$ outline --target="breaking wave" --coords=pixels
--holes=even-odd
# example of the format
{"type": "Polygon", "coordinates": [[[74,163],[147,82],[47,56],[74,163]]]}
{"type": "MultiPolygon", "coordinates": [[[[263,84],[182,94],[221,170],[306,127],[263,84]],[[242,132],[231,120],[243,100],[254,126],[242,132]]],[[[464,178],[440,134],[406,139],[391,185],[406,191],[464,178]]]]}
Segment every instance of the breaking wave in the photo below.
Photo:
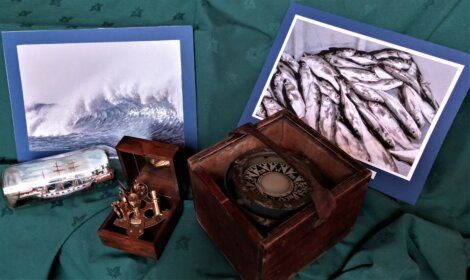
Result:
{"type": "Polygon", "coordinates": [[[165,91],[154,95],[148,94],[143,98],[138,94],[116,94],[112,95],[100,94],[89,100],[80,99],[72,100],[66,105],[36,103],[26,108],[26,113],[30,150],[35,151],[66,150],[75,149],[96,144],[103,144],[115,146],[124,135],[164,141],[184,145],[184,133],[182,112],[178,112],[178,106],[165,91]]]}

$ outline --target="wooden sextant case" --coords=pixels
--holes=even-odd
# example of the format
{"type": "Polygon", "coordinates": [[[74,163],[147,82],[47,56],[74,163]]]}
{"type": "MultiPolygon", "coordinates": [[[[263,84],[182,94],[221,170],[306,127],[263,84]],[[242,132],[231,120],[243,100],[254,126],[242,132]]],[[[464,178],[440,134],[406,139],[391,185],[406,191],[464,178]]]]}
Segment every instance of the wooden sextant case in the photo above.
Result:
{"type": "Polygon", "coordinates": [[[224,187],[226,173],[235,159],[248,152],[266,147],[265,143],[252,135],[240,133],[233,134],[225,140],[193,156],[188,160],[196,213],[198,221],[209,236],[244,279],[285,279],[293,276],[302,268],[313,261],[348,234],[354,224],[364,198],[371,172],[340,149],[327,140],[288,111],[282,111],[258,123],[255,128],[279,147],[301,155],[314,164],[323,177],[321,182],[323,187],[314,201],[288,217],[268,231],[262,231],[227,193],[224,187]]]}
{"type": "Polygon", "coordinates": [[[162,213],[162,221],[154,226],[149,228],[145,229],[144,234],[137,239],[129,238],[126,234],[126,230],[115,225],[114,222],[118,216],[112,210],[99,229],[98,233],[103,243],[108,246],[127,251],[127,252],[149,258],[158,259],[161,255],[163,250],[173,231],[182,212],[182,204],[178,184],[175,165],[179,148],[175,145],[125,136],[116,147],[117,152],[123,172],[127,180],[128,185],[131,186],[136,180],[147,185],[150,190],[156,190],[159,196],[159,202],[162,213]],[[158,168],[151,164],[158,161],[167,161],[168,165],[163,168],[158,168]]]}

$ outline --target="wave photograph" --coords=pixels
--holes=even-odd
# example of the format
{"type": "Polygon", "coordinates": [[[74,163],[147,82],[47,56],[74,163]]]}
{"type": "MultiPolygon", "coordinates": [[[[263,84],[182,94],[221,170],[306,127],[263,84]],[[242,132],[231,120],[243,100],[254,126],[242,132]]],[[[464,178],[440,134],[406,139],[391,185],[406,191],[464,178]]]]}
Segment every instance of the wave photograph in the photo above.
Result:
{"type": "Polygon", "coordinates": [[[179,41],[156,41],[154,42],[129,42],[68,44],[19,46],[20,69],[22,73],[22,79],[29,146],[31,151],[50,151],[71,150],[98,144],[113,146],[125,135],[168,142],[184,146],[184,131],[181,71],[179,41]],[[47,71],[37,71],[41,68],[47,71]]]}

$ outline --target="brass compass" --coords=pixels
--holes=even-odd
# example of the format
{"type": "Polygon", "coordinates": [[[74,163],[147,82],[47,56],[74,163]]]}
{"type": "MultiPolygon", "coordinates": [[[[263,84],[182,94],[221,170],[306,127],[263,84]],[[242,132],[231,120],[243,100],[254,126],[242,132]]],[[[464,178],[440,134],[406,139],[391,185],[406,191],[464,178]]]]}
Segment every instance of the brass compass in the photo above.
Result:
{"type": "MultiPolygon", "coordinates": [[[[273,219],[282,219],[292,212],[301,208],[311,201],[310,193],[312,189],[298,172],[271,150],[267,149],[263,149],[245,154],[236,159],[230,167],[226,175],[226,190],[236,203],[246,210],[253,214],[262,218],[273,219]]],[[[309,164],[308,160],[301,158],[297,155],[292,154],[307,164],[309,164]]]]}

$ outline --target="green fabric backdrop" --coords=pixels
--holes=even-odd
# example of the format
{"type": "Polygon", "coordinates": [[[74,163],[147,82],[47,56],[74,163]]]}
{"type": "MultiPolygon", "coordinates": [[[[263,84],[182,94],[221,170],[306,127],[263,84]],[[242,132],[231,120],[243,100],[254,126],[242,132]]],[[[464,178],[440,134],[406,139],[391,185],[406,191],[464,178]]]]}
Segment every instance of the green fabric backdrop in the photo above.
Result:
{"type": "MultiPolygon", "coordinates": [[[[52,29],[191,24],[194,28],[198,115],[200,148],[206,147],[225,137],[236,125],[275,36],[289,1],[238,1],[157,1],[147,0],[131,1],[91,0],[80,1],[64,0],[1,0],[0,5],[0,30],[52,29]]],[[[465,279],[470,265],[470,218],[469,171],[470,161],[469,100],[467,96],[442,147],[417,205],[412,207],[396,201],[373,190],[369,190],[353,232],[314,263],[299,273],[298,279],[323,279],[327,278],[358,279],[465,279]]],[[[184,213],[161,259],[156,261],[136,257],[101,245],[96,231],[110,209],[109,205],[117,196],[117,187],[112,184],[103,184],[95,190],[60,201],[11,210],[0,199],[0,278],[76,278],[121,279],[138,278],[179,279],[236,278],[237,274],[197,224],[192,201],[185,201],[184,213]]],[[[389,1],[385,0],[327,1],[301,1],[312,7],[464,51],[470,53],[470,1],[442,0],[389,1]]],[[[6,161],[15,159],[15,149],[5,69],[0,66],[0,156],[6,161]]]]}

